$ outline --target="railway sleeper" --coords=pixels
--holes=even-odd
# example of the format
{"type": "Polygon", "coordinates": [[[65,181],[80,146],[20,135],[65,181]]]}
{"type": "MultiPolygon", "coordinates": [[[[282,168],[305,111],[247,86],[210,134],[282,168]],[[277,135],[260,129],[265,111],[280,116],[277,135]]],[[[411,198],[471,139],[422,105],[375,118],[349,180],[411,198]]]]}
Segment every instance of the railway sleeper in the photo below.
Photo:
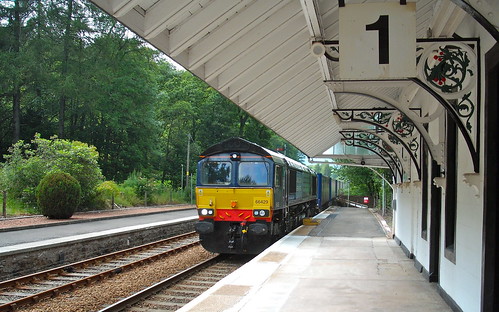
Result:
{"type": "MultiPolygon", "coordinates": [[[[178,305],[178,303],[165,301],[160,301],[146,300],[147,304],[152,305],[158,306],[162,307],[167,308],[171,307],[177,309],[181,306],[178,305]]],[[[150,310],[146,310],[144,311],[148,311],[150,310]]]]}
{"type": "MultiPolygon", "coordinates": [[[[162,295],[157,295],[151,298],[152,301],[161,300],[161,302],[166,302],[178,304],[182,303],[186,303],[190,301],[195,297],[193,296],[181,296],[177,295],[161,294],[162,295]]],[[[197,293],[195,296],[197,297],[197,293]]],[[[201,294],[201,293],[202,292],[198,293],[201,294]]]]}
{"type": "Polygon", "coordinates": [[[189,285],[179,284],[175,286],[176,288],[181,290],[188,289],[202,290],[203,292],[206,289],[207,285],[189,285]]]}
{"type": "Polygon", "coordinates": [[[31,291],[30,290],[38,291],[36,290],[46,290],[50,289],[50,286],[48,285],[35,284],[31,284],[31,285],[20,286],[16,287],[18,289],[31,291]]]}

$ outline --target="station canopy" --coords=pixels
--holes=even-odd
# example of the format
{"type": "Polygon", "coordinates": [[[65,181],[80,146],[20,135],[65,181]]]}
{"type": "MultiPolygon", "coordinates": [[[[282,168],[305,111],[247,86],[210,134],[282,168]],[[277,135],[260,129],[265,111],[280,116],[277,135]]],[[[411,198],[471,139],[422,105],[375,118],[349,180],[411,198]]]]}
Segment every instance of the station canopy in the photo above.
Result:
{"type": "MultiPolygon", "coordinates": [[[[332,111],[339,109],[393,108],[386,101],[354,92],[342,92],[346,87],[355,90],[358,86],[390,99],[405,98],[412,99],[416,91],[404,80],[372,82],[340,80],[340,65],[343,59],[338,52],[341,48],[340,23],[340,8],[383,1],[359,0],[238,0],[90,0],[172,59],[217,90],[248,113],[291,143],[311,158],[324,157],[325,152],[334,156],[357,153],[354,149],[338,153],[331,148],[345,139],[340,131],[347,129],[372,129],[372,125],[361,123],[345,123],[332,111]]],[[[467,14],[450,0],[419,0],[414,4],[415,38],[442,37],[451,37],[467,14]]],[[[384,166],[373,153],[365,153],[360,157],[369,164],[384,166]]],[[[378,29],[374,20],[372,34],[381,36],[382,28],[378,29]]],[[[406,5],[405,1],[386,1],[399,6],[406,5]]],[[[410,103],[410,109],[417,109],[422,104],[410,103]]],[[[362,54],[366,56],[373,52],[365,50],[362,54]]]]}

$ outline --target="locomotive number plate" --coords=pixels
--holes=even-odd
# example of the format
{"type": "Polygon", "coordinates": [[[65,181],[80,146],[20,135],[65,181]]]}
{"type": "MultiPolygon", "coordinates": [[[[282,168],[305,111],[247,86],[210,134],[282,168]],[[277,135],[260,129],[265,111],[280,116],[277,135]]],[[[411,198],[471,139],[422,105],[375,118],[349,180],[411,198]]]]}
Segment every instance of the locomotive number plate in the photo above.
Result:
{"type": "Polygon", "coordinates": [[[269,198],[261,197],[257,197],[255,198],[254,199],[254,206],[265,207],[271,206],[270,205],[270,200],[269,198]]]}

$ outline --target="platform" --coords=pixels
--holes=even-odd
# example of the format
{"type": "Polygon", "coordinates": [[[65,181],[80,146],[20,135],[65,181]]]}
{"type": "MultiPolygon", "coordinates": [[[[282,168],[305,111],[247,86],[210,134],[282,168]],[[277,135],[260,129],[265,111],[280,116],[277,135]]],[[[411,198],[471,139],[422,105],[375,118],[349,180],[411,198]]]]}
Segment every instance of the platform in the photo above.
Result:
{"type": "Polygon", "coordinates": [[[44,224],[8,229],[8,228],[0,230],[0,253],[14,249],[23,249],[23,245],[28,244],[35,245],[48,245],[52,240],[65,241],[77,239],[83,237],[93,237],[106,235],[121,232],[150,227],[153,223],[158,225],[162,222],[168,222],[174,220],[186,218],[197,217],[196,209],[178,209],[180,210],[165,211],[160,213],[138,214],[134,214],[119,216],[94,219],[72,221],[50,224],[44,224]]]}
{"type": "Polygon", "coordinates": [[[414,266],[414,262],[406,257],[395,241],[386,237],[376,219],[369,210],[357,208],[330,208],[317,217],[323,220],[317,226],[302,226],[266,250],[241,268],[225,278],[179,311],[301,311],[398,311],[452,311],[439,295],[434,284],[427,282],[414,266]]]}

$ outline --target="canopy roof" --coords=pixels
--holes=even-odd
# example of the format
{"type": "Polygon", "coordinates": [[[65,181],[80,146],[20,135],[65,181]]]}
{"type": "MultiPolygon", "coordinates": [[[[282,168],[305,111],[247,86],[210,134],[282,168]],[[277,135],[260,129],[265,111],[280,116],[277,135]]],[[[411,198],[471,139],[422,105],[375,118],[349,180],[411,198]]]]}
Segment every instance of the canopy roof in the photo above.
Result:
{"type": "MultiPolygon", "coordinates": [[[[312,53],[312,43],[321,41],[330,53],[339,39],[339,5],[376,2],[381,0],[282,0],[174,0],[91,0],[97,5],[191,72],[203,80],[310,157],[319,156],[342,139],[340,131],[351,126],[343,124],[333,113],[333,109],[358,109],[391,107],[386,101],[352,92],[340,92],[345,86],[324,82],[338,79],[340,61],[332,55],[312,53]]],[[[472,18],[453,3],[466,3],[460,0],[417,0],[416,5],[416,38],[441,37],[451,38],[465,18],[472,18]]],[[[410,108],[421,108],[422,102],[412,101],[417,91],[410,83],[397,81],[364,85],[365,90],[390,99],[408,98],[410,108]]],[[[483,0],[478,7],[485,11],[481,14],[492,20],[498,18],[489,12],[497,13],[497,5],[491,0],[483,0]]]]}

